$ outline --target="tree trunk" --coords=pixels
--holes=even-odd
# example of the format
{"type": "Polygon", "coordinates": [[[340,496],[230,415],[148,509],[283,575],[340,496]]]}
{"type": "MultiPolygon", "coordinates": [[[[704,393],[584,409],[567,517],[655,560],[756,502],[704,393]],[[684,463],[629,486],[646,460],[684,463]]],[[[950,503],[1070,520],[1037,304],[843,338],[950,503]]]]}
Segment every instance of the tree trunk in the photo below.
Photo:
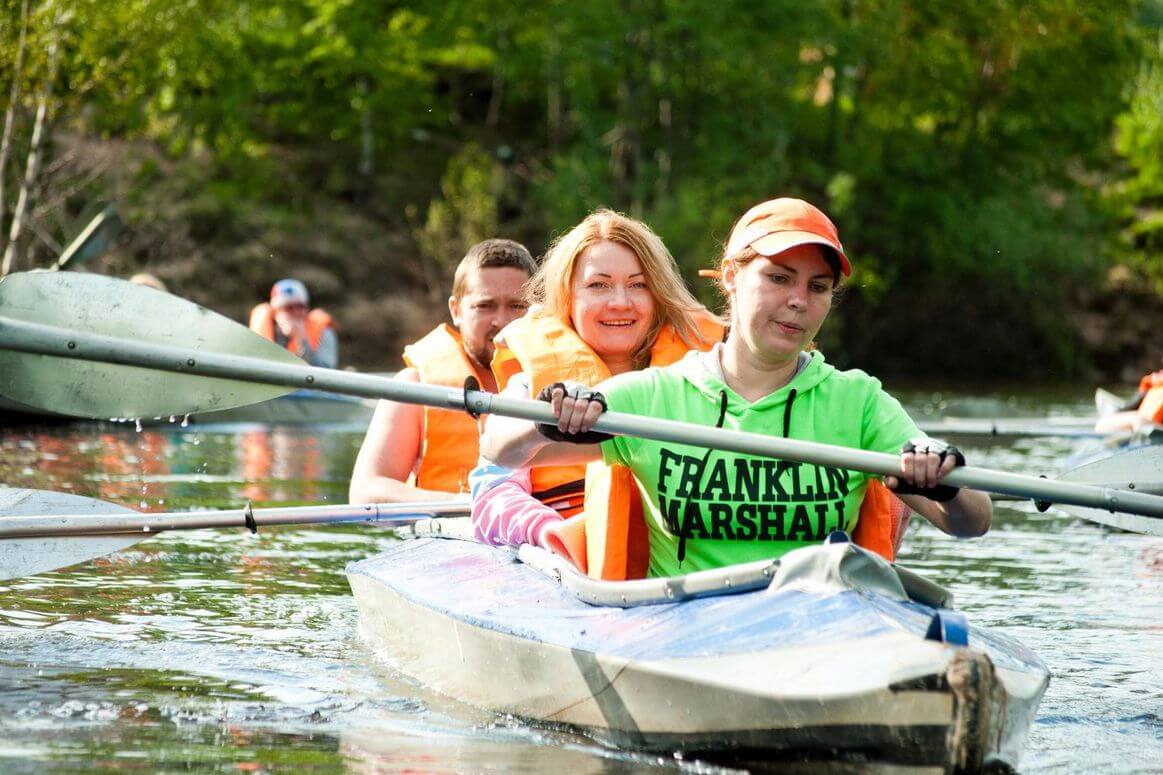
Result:
{"type": "Polygon", "coordinates": [[[551,155],[555,155],[559,148],[562,133],[563,117],[563,102],[560,65],[561,53],[560,43],[555,34],[551,31],[545,50],[546,114],[547,145],[551,155]]]}
{"type": "MultiPolygon", "coordinates": [[[[28,24],[28,0],[23,0],[21,10],[21,26],[8,107],[6,111],[3,132],[0,138],[0,235],[2,235],[5,216],[7,212],[5,187],[7,167],[11,144],[11,140],[17,103],[19,99],[28,24]]],[[[0,240],[0,248],[4,247],[0,240]]]]}
{"type": "Polygon", "coordinates": [[[841,13],[842,25],[840,35],[841,41],[832,59],[833,73],[831,100],[828,110],[829,122],[826,140],[825,158],[829,167],[836,169],[843,116],[840,109],[844,88],[844,81],[848,52],[844,49],[854,39],[853,28],[853,10],[851,0],[844,0],[841,4],[841,13]]]}
{"type": "Polygon", "coordinates": [[[366,76],[359,81],[358,89],[361,100],[360,122],[361,140],[361,152],[358,170],[361,176],[367,178],[372,174],[374,167],[374,138],[372,117],[370,103],[370,90],[366,76]]]}
{"type": "Polygon", "coordinates": [[[10,273],[14,267],[18,245],[24,225],[23,221],[28,211],[33,189],[37,182],[42,156],[43,144],[48,108],[52,95],[53,84],[57,71],[57,56],[59,45],[59,34],[53,38],[49,48],[49,65],[47,78],[38,104],[25,174],[14,210],[8,243],[5,248],[0,269],[0,277],[10,273]]]}
{"type": "Polygon", "coordinates": [[[495,130],[499,124],[500,120],[505,86],[505,66],[508,49],[509,38],[507,25],[502,25],[498,33],[497,50],[497,60],[494,70],[493,82],[485,122],[486,127],[491,130],[495,130]]]}

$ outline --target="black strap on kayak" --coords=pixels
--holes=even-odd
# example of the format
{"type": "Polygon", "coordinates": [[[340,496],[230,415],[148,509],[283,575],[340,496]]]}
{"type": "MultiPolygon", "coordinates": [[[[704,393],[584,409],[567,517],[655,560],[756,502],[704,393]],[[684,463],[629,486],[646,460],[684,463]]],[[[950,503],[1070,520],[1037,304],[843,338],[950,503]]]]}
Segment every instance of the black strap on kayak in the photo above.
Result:
{"type": "Polygon", "coordinates": [[[248,500],[243,512],[245,527],[253,534],[257,534],[258,528],[253,511],[253,505],[252,501],[248,500]]]}
{"type": "MultiPolygon", "coordinates": [[[[1048,510],[1052,504],[1049,500],[1035,500],[1034,504],[1039,512],[1044,512],[1048,510]]],[[[1043,474],[1038,477],[1046,480],[1047,476],[1043,474]]]]}
{"type": "Polygon", "coordinates": [[[531,492],[532,496],[547,506],[554,508],[563,501],[570,502],[573,496],[584,494],[585,488],[585,479],[577,479],[544,490],[531,492]]]}

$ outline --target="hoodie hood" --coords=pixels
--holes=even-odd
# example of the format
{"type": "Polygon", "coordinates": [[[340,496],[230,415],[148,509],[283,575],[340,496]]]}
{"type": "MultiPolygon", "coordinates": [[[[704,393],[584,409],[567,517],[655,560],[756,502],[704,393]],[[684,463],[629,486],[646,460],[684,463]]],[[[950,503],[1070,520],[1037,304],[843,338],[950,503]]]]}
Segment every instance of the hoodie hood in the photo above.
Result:
{"type": "Polygon", "coordinates": [[[835,367],[827,363],[822,353],[813,350],[808,353],[809,361],[788,384],[755,402],[749,402],[726,385],[724,381],[708,369],[703,359],[714,355],[692,351],[685,356],[678,366],[685,380],[714,403],[719,404],[722,392],[727,395],[727,413],[738,416],[748,411],[761,411],[784,405],[794,389],[798,400],[836,373],[835,367]]]}

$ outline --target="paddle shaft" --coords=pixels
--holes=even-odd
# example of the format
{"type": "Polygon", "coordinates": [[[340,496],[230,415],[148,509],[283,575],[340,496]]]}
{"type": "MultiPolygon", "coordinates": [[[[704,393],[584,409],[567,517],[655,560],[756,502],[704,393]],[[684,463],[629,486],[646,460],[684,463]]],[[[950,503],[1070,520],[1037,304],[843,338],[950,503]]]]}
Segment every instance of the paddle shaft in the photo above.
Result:
{"type": "Polygon", "coordinates": [[[1094,420],[1082,418],[1072,418],[1068,421],[1057,422],[1053,420],[1025,419],[1008,420],[1004,419],[971,419],[945,418],[936,420],[921,421],[916,424],[923,432],[938,435],[944,434],[978,436],[1005,437],[1103,438],[1110,435],[1093,430],[1094,420]]]}
{"type": "Polygon", "coordinates": [[[436,516],[462,516],[468,513],[468,503],[443,501],[417,503],[258,508],[201,512],[98,514],[0,517],[0,539],[66,536],[90,536],[127,534],[150,535],[170,530],[182,530],[290,525],[357,522],[362,523],[386,523],[402,526],[436,516]]]}
{"type": "MultiPolygon", "coordinates": [[[[24,352],[295,388],[309,388],[480,414],[495,414],[555,425],[556,419],[547,403],[496,395],[486,392],[398,381],[390,378],[274,362],[228,354],[192,351],[184,348],[148,343],[0,317],[0,347],[24,352]]],[[[594,426],[594,430],[673,443],[705,447],[885,475],[899,474],[899,459],[896,455],[695,425],[607,411],[594,426]]],[[[1050,502],[1083,506],[1163,518],[1163,497],[1104,487],[1056,481],[1031,476],[963,466],[942,479],[943,483],[1050,502]]]]}
{"type": "Polygon", "coordinates": [[[62,271],[66,269],[74,269],[82,264],[90,261],[105,252],[107,246],[121,229],[121,224],[115,208],[108,206],[88,223],[82,231],[62,252],[49,271],[62,271]],[[96,246],[95,250],[88,250],[92,246],[96,246]],[[106,230],[106,234],[101,233],[102,228],[106,230]],[[107,233],[111,230],[112,234],[107,233]]]}

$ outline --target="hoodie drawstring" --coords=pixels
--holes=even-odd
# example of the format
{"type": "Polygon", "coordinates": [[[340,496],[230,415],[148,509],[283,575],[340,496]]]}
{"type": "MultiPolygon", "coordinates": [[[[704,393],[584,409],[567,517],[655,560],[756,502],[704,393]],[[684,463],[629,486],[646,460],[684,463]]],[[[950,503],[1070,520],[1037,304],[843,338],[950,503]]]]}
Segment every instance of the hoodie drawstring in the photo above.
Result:
{"type": "MultiPolygon", "coordinates": [[[[693,493],[688,493],[683,502],[682,515],[679,532],[679,540],[677,550],[677,560],[681,564],[685,558],[686,548],[686,541],[690,526],[689,512],[688,508],[690,499],[693,493]]],[[[728,397],[725,390],[720,390],[720,408],[718,420],[715,427],[722,428],[724,422],[728,404],[728,397]]],[[[701,486],[702,479],[711,454],[713,450],[708,448],[698,467],[696,481],[696,486],[701,486]]]]}
{"type": "MultiPolygon", "coordinates": [[[[690,528],[690,522],[688,506],[692,493],[688,493],[683,502],[682,516],[677,549],[677,559],[680,564],[684,561],[686,552],[686,541],[690,528]]],[[[790,432],[792,407],[797,395],[797,390],[793,388],[789,392],[785,407],[783,422],[783,436],[788,439],[790,432]]],[[[720,389],[720,409],[719,418],[715,427],[722,428],[725,418],[728,402],[728,397],[726,391],[720,389]]],[[[712,451],[709,448],[699,464],[696,482],[700,487],[712,451]]]]}
{"type": "Polygon", "coordinates": [[[792,406],[797,395],[797,390],[793,388],[790,390],[785,407],[783,426],[783,434],[784,438],[789,438],[792,406]]]}

